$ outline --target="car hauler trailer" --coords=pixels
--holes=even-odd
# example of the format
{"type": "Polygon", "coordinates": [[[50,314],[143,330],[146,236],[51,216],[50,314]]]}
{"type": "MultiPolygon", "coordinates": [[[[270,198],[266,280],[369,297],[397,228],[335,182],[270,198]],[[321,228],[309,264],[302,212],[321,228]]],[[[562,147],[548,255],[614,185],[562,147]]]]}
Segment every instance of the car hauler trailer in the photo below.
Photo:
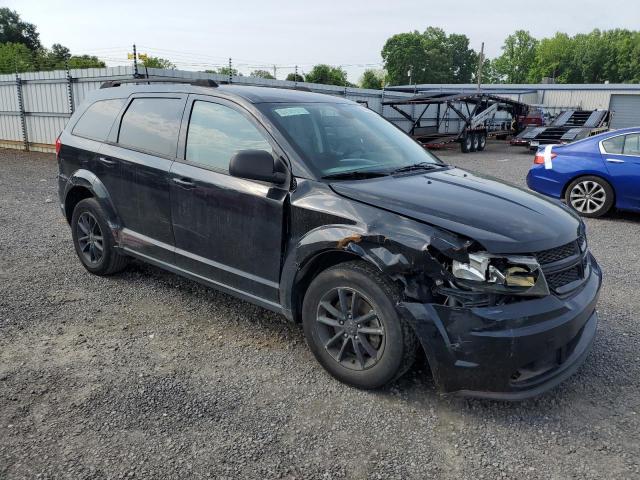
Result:
{"type": "Polygon", "coordinates": [[[518,118],[526,118],[530,108],[528,104],[486,93],[477,93],[442,93],[419,95],[410,98],[385,101],[383,105],[390,106],[411,123],[409,134],[418,141],[429,148],[439,147],[452,142],[460,142],[462,153],[484,150],[488,137],[505,138],[520,132],[518,118]],[[407,106],[422,106],[416,118],[405,110],[407,106]]]}
{"type": "Polygon", "coordinates": [[[532,126],[528,127],[511,140],[511,145],[527,147],[532,150],[537,149],[540,145],[569,143],[584,138],[604,132],[608,130],[612,115],[610,111],[606,110],[564,110],[547,126],[532,126]]]}

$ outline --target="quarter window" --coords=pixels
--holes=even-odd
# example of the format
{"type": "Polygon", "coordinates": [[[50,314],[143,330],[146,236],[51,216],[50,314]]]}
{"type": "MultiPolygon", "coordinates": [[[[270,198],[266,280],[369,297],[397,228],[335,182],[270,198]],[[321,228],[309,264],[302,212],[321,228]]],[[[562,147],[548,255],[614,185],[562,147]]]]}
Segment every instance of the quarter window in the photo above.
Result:
{"type": "Polygon", "coordinates": [[[622,154],[624,145],[624,136],[617,136],[604,140],[603,140],[602,144],[604,149],[606,153],[615,154],[622,154]]]}
{"type": "Polygon", "coordinates": [[[625,140],[623,153],[627,155],[636,155],[640,156],[640,134],[631,134],[625,136],[625,140]]]}
{"type": "Polygon", "coordinates": [[[186,160],[214,169],[227,171],[231,157],[238,151],[250,149],[272,151],[270,144],[252,123],[241,113],[231,108],[215,103],[200,101],[196,101],[193,105],[188,131],[186,149],[186,160]]]}
{"type": "Polygon", "coordinates": [[[125,103],[125,99],[110,99],[97,101],[88,107],[74,127],[72,133],[75,135],[92,139],[99,141],[105,141],[117,115],[125,103]]]}
{"type": "Polygon", "coordinates": [[[167,156],[175,156],[176,150],[183,103],[182,99],[160,98],[135,98],[129,106],[122,119],[118,141],[122,145],[167,156]]]}

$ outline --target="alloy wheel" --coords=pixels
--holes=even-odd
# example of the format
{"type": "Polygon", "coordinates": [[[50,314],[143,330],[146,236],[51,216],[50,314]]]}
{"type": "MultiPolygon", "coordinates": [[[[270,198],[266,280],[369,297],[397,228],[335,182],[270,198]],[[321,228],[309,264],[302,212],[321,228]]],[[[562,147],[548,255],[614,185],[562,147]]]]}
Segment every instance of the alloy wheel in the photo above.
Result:
{"type": "Polygon", "coordinates": [[[598,183],[591,180],[587,180],[577,183],[572,189],[569,196],[570,202],[573,208],[582,213],[592,214],[601,209],[604,205],[607,199],[605,189],[598,183]]]}
{"type": "Polygon", "coordinates": [[[325,294],[318,305],[317,314],[317,332],[324,347],[334,360],[347,368],[354,370],[365,370],[375,365],[381,359],[385,344],[385,337],[384,326],[371,302],[361,293],[351,288],[335,288],[325,294]]]}
{"type": "Polygon", "coordinates": [[[104,238],[99,224],[96,218],[89,212],[83,212],[79,217],[77,223],[77,239],[81,254],[86,262],[91,265],[97,265],[101,260],[104,254],[104,238]]]}

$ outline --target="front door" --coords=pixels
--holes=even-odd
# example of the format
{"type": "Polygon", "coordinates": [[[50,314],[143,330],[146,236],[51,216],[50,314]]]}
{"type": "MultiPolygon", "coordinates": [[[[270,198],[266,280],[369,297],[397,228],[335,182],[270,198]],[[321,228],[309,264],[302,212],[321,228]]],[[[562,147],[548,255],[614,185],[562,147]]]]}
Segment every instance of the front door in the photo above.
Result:
{"type": "Polygon", "coordinates": [[[194,97],[188,104],[183,125],[185,135],[180,159],[173,164],[170,172],[171,212],[175,241],[177,266],[229,289],[275,305],[279,304],[279,283],[282,254],[283,224],[283,205],[289,190],[278,185],[233,177],[228,172],[230,158],[239,150],[251,149],[266,150],[278,156],[278,148],[266,131],[248,112],[231,102],[210,97],[194,97]]]}
{"type": "Polygon", "coordinates": [[[624,209],[636,209],[640,208],[640,134],[635,133],[610,138],[601,142],[602,146],[601,151],[608,171],[612,179],[613,186],[616,193],[616,207],[624,209]]]}

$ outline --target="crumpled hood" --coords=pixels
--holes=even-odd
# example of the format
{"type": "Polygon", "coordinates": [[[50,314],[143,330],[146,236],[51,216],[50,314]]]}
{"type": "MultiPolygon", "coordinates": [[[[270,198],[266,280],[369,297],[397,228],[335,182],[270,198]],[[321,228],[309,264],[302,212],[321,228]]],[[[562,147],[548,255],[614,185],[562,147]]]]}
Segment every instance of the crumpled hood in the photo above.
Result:
{"type": "Polygon", "coordinates": [[[526,253],[539,251],[563,245],[576,239],[580,223],[578,217],[558,203],[491,178],[476,175],[457,168],[450,168],[423,173],[399,176],[390,176],[366,180],[335,182],[331,184],[332,189],[340,195],[390,211],[466,236],[479,242],[491,253],[526,253]]]}

